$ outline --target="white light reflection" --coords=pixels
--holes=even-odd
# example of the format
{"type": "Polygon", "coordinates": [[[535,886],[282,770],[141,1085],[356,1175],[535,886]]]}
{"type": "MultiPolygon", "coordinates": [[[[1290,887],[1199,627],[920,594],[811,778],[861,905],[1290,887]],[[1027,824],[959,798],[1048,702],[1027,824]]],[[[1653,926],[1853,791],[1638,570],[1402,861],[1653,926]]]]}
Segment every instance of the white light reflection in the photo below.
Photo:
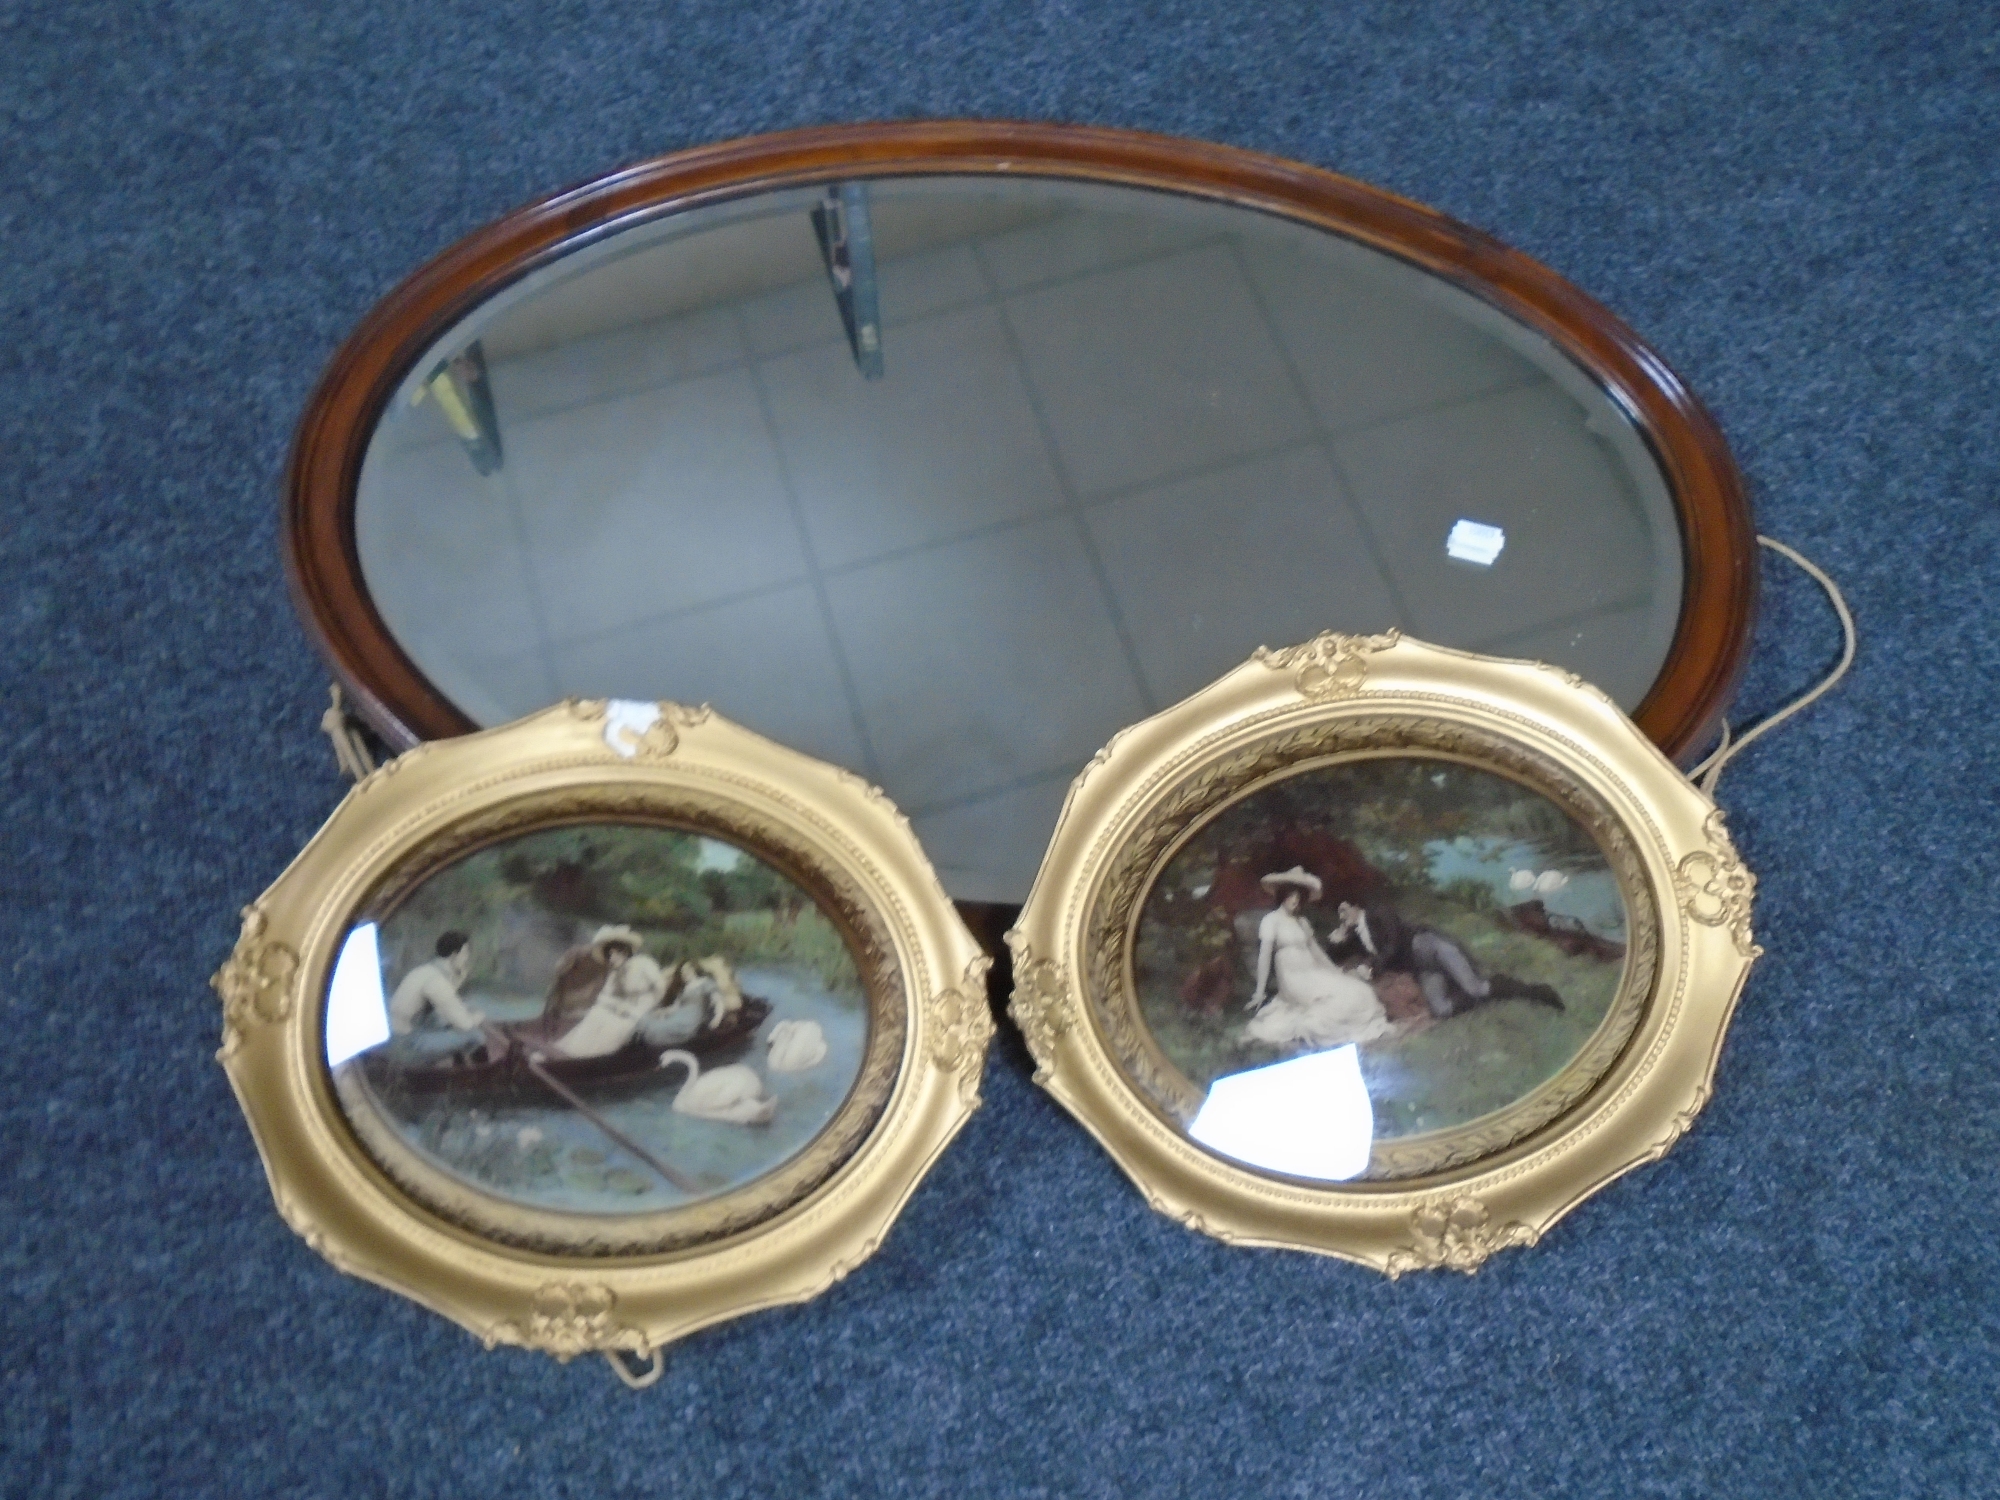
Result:
{"type": "Polygon", "coordinates": [[[1491,566],[1503,550],[1506,538],[1502,528],[1462,518],[1455,522],[1447,538],[1446,551],[1451,558],[1481,566],[1491,566]]]}
{"type": "Polygon", "coordinates": [[[1330,1181],[1350,1180],[1366,1170],[1372,1146],[1373,1110],[1353,1043],[1215,1080],[1188,1133],[1213,1151],[1267,1170],[1293,1176],[1330,1181]]]}
{"type": "Polygon", "coordinates": [[[348,935],[335,966],[327,1000],[325,1037],[328,1066],[334,1067],[388,1040],[391,1034],[381,973],[376,923],[363,923],[348,935]]]}
{"type": "Polygon", "coordinates": [[[657,704],[638,700],[610,699],[606,706],[603,734],[606,744],[621,757],[631,759],[637,755],[646,735],[660,719],[660,710],[657,704]]]}

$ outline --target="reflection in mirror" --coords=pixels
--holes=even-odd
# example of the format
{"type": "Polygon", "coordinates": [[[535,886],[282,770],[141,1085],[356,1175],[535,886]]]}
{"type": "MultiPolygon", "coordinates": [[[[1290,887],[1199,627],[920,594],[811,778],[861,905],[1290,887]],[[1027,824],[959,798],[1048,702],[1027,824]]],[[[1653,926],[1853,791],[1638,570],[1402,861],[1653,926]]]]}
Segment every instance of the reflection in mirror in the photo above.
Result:
{"type": "Polygon", "coordinates": [[[414,365],[369,445],[354,512],[359,558],[377,610],[416,665],[476,723],[501,723],[566,695],[696,701],[880,783],[911,816],[947,887],[959,899],[1020,901],[1032,879],[1070,778],[1111,733],[1205,684],[1262,645],[1393,626],[1442,644],[1562,663],[1634,708],[1665,662],[1681,606],[1682,560],[1673,501],[1646,444],[1617,405],[1555,347],[1468,294],[1379,252],[1291,221],[1193,198],[1101,185],[970,176],[874,181],[766,192],[616,231],[535,271],[472,313],[414,365]]]}

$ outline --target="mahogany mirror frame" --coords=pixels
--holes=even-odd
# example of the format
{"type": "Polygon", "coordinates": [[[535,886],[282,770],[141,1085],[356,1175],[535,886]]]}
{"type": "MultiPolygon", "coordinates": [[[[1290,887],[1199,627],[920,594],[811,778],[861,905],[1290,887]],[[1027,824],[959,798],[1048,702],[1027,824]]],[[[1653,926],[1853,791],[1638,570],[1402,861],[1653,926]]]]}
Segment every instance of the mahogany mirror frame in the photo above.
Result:
{"type": "Polygon", "coordinates": [[[355,502],[363,460],[385,406],[416,361],[462,317],[518,279],[608,234],[685,210],[757,193],[863,177],[1004,174],[1168,191],[1285,217],[1379,250],[1449,282],[1545,337],[1587,372],[1633,422],[1659,466],[1675,502],[1684,552],[1682,607],[1666,662],[1632,718],[1670,757],[1686,762],[1713,737],[1747,659],[1757,595],[1757,545],[1743,484],[1718,425],[1675,372],[1622,321],[1551,270],[1480,231],[1385,191],[1311,166],[1241,149],[1122,130],[1043,123],[944,121],[826,126],[739,139],[655,157],[529,204],[466,237],[414,272],[377,304],[336,352],[310,399],[296,433],[284,481],[283,546],[291,589],[306,626],[357,710],[394,750],[479,727],[438,690],[399,645],[376,610],[363,576],[355,535],[355,502]]]}

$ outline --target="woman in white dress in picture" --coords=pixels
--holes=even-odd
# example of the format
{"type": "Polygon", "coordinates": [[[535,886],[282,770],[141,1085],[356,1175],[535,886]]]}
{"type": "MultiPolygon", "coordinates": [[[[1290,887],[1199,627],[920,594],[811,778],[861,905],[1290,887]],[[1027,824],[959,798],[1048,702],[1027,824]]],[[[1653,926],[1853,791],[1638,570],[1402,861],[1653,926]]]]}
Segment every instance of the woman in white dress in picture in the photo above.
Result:
{"type": "Polygon", "coordinates": [[[1393,1028],[1372,985],[1338,966],[1325,952],[1299,909],[1304,899],[1319,897],[1323,883],[1298,865],[1289,870],[1263,876],[1259,883],[1277,897],[1280,905],[1260,921],[1255,993],[1248,1006],[1254,1013],[1244,1030],[1246,1038],[1281,1046],[1319,1049],[1369,1041],[1392,1035],[1393,1028]],[[1267,998],[1275,970],[1276,994],[1267,998]]]}
{"type": "Polygon", "coordinates": [[[600,990],[586,1014],[551,1049],[558,1057],[591,1058],[605,1056],[623,1048],[643,1022],[660,1006],[668,987],[666,977],[658,963],[643,952],[640,936],[627,925],[600,926],[591,943],[592,952],[609,968],[600,990]]]}

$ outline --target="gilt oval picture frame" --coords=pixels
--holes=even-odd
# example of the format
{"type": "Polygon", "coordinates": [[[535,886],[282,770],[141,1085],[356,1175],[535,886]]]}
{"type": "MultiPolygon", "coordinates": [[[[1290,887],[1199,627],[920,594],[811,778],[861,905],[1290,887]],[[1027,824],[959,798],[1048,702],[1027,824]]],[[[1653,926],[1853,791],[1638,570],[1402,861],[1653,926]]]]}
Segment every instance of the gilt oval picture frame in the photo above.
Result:
{"type": "Polygon", "coordinates": [[[506,728],[415,749],[361,781],[279,881],[245,912],[242,940],[214,981],[225,1005],[222,1062],[247,1114],[283,1217],[338,1269],[384,1284],[451,1317],[487,1343],[652,1360],[669,1341],[742,1311],[811,1297],[871,1254],[920,1177],[974,1108],[990,1030],[982,953],[955,913],[899,813],[861,779],[778,746],[700,707],[572,700],[506,728]]]}
{"type": "Polygon", "coordinates": [[[1707,1098],[1721,1037],[1757,950],[1748,924],[1754,880],[1734,851],[1719,811],[1599,692],[1559,669],[1444,650],[1394,636],[1329,636],[1257,657],[1199,694],[1116,737],[1074,783],[1042,873],[1010,941],[1016,971],[1012,1009],[1038,1065],[1037,1078],[1101,1141],[1157,1208],[1224,1240],[1332,1253],[1391,1274],[1438,1265],[1471,1271],[1497,1248],[1532,1243],[1582,1198],[1673,1144],[1707,1098]]]}

